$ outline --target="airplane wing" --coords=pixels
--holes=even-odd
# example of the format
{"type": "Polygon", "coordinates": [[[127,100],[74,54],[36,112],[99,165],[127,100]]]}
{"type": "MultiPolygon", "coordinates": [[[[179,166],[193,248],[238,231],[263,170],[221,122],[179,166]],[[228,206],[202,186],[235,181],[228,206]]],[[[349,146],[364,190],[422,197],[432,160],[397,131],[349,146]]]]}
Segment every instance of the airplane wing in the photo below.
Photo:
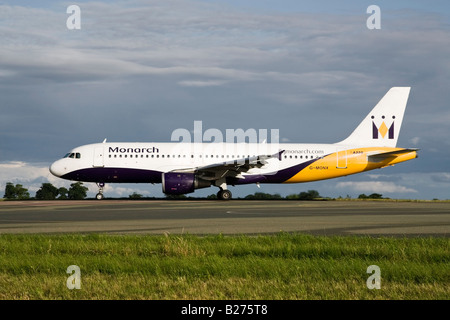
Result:
{"type": "Polygon", "coordinates": [[[178,170],[173,170],[173,172],[183,172],[196,173],[201,178],[207,180],[215,180],[226,177],[235,177],[241,179],[245,179],[241,174],[253,168],[260,168],[267,164],[267,160],[273,158],[277,158],[281,161],[281,155],[286,150],[283,150],[271,155],[261,155],[252,157],[248,157],[224,162],[217,163],[209,165],[191,168],[178,170]]]}
{"type": "Polygon", "coordinates": [[[393,151],[383,152],[371,152],[367,153],[368,161],[373,162],[380,162],[389,158],[394,158],[397,156],[415,151],[418,151],[419,149],[410,148],[408,149],[402,149],[393,151]]]}

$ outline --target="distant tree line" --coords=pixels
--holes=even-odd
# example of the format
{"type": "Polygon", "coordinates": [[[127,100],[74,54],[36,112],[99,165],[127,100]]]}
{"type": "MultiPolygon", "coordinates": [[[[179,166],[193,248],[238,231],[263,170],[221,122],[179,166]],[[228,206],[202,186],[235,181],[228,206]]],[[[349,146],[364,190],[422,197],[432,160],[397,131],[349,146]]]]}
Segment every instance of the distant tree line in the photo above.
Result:
{"type": "Polygon", "coordinates": [[[7,199],[16,199],[21,200],[30,198],[30,193],[29,195],[28,189],[24,188],[23,185],[19,184],[14,185],[13,183],[9,182],[6,184],[4,198],[7,199]]]}
{"type": "Polygon", "coordinates": [[[301,192],[298,194],[294,194],[286,196],[286,199],[303,200],[314,200],[320,198],[322,198],[322,196],[320,196],[319,192],[315,190],[309,190],[306,192],[301,192]]]}
{"type": "MultiPolygon", "coordinates": [[[[20,184],[15,185],[11,182],[7,182],[5,189],[4,199],[13,200],[25,200],[29,199],[44,200],[81,200],[87,197],[88,188],[84,186],[82,182],[71,183],[69,190],[64,187],[58,188],[49,183],[42,183],[42,185],[33,198],[30,195],[27,189],[20,184]]],[[[324,200],[331,199],[321,196],[317,190],[309,190],[295,194],[291,194],[284,197],[277,193],[273,194],[258,192],[237,199],[254,200],[324,200]]],[[[384,198],[380,193],[373,193],[369,195],[360,194],[357,199],[390,199],[388,198],[384,198]]],[[[185,195],[166,195],[165,198],[174,200],[181,199],[200,199],[197,197],[193,197],[185,195]]],[[[147,199],[158,199],[154,197],[145,197],[141,194],[134,192],[127,198],[132,200],[147,199]]],[[[216,194],[211,194],[205,198],[208,199],[217,199],[216,194]]],[[[351,198],[349,195],[347,198],[351,198]]]]}
{"type": "Polygon", "coordinates": [[[35,197],[31,199],[29,191],[20,184],[15,185],[11,182],[7,182],[5,189],[4,199],[13,200],[25,200],[29,199],[44,200],[81,200],[86,198],[87,194],[88,188],[84,186],[82,182],[77,182],[71,184],[69,189],[63,187],[59,188],[55,187],[50,183],[43,183],[40,189],[36,193],[35,197]]]}
{"type": "Polygon", "coordinates": [[[322,198],[317,190],[309,190],[305,192],[301,192],[297,194],[291,194],[284,197],[277,193],[275,194],[271,194],[267,193],[257,192],[252,195],[248,195],[243,199],[254,200],[279,200],[283,199],[294,200],[315,200],[321,198],[322,198]]]}
{"type": "MultiPolygon", "coordinates": [[[[248,195],[243,198],[239,198],[237,199],[254,200],[281,200],[285,199],[306,200],[312,200],[323,199],[320,195],[318,191],[314,190],[310,190],[306,192],[301,192],[298,194],[292,194],[284,197],[277,193],[276,194],[272,194],[260,192],[256,192],[248,195]]],[[[164,198],[174,200],[180,200],[199,199],[201,198],[185,195],[173,195],[167,194],[164,198]]],[[[155,197],[145,197],[141,194],[134,192],[133,194],[129,195],[128,199],[136,200],[143,199],[158,199],[155,197]]],[[[217,194],[212,194],[207,196],[206,195],[206,199],[213,200],[217,199],[217,194]]]]}
{"type": "Polygon", "coordinates": [[[361,194],[358,196],[358,199],[388,199],[390,198],[385,198],[381,195],[383,194],[375,193],[373,193],[369,195],[361,194]]]}

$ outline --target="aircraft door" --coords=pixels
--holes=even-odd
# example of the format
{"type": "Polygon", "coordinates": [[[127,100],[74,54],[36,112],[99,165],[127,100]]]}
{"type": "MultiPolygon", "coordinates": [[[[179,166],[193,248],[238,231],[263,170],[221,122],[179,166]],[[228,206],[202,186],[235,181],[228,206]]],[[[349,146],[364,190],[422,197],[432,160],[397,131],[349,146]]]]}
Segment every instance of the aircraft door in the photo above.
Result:
{"type": "Polygon", "coordinates": [[[347,150],[339,150],[339,148],[336,152],[336,157],[337,161],[336,166],[337,169],[346,169],[347,167],[347,150]]]}
{"type": "Polygon", "coordinates": [[[102,147],[96,147],[94,150],[93,167],[104,167],[104,148],[102,147]]]}

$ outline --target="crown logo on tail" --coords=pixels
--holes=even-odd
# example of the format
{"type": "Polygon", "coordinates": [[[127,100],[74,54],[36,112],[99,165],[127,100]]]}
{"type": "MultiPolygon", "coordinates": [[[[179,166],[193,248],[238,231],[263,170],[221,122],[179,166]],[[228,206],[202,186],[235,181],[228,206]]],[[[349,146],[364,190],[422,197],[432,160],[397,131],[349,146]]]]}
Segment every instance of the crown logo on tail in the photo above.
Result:
{"type": "MultiPolygon", "coordinates": [[[[372,122],[372,133],[373,131],[372,138],[375,139],[379,139],[380,137],[384,139],[388,134],[388,139],[394,139],[394,130],[395,116],[392,116],[392,122],[389,128],[388,126],[387,126],[384,120],[383,121],[379,127],[378,128],[374,121],[375,117],[376,116],[371,116],[372,122]]],[[[385,116],[383,114],[382,119],[385,119],[385,116]]]]}

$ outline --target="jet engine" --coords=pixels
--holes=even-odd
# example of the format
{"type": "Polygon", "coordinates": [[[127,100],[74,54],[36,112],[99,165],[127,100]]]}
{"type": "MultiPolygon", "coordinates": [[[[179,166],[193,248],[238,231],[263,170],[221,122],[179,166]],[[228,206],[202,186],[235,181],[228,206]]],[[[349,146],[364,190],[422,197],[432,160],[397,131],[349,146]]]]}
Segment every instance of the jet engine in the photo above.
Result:
{"type": "Polygon", "coordinates": [[[186,173],[168,172],[162,174],[162,191],[166,194],[178,195],[183,194],[192,193],[196,189],[210,187],[212,183],[211,181],[202,179],[193,173],[186,173]]]}

